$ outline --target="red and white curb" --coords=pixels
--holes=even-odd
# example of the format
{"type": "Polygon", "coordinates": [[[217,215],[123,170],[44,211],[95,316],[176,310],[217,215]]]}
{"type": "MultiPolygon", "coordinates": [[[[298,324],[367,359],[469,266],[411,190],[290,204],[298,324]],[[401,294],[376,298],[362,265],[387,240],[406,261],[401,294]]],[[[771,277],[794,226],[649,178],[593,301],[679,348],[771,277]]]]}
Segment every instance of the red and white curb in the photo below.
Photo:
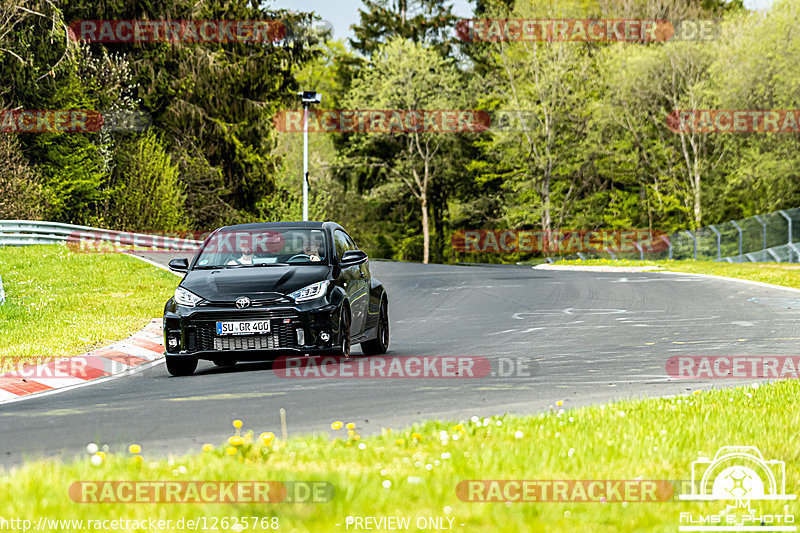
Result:
{"type": "Polygon", "coordinates": [[[82,385],[94,380],[129,373],[135,368],[155,361],[164,357],[164,348],[162,342],[162,332],[161,319],[152,319],[149,324],[128,338],[105,347],[78,356],[51,361],[40,365],[27,365],[5,374],[0,375],[0,402],[12,401],[27,396],[82,385]]]}

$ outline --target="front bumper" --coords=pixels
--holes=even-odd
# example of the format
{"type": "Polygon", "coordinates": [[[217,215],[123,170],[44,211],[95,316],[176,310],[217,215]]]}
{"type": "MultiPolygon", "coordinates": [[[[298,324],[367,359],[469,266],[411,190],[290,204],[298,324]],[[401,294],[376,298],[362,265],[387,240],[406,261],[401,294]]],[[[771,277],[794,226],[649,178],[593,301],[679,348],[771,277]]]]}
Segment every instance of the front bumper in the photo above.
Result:
{"type": "Polygon", "coordinates": [[[338,328],[340,307],[327,303],[316,307],[312,305],[280,306],[240,310],[236,309],[208,307],[190,308],[173,305],[164,312],[164,344],[167,356],[190,356],[198,359],[221,360],[266,360],[281,355],[319,354],[328,352],[336,346],[339,336],[338,328]],[[270,330],[269,334],[245,335],[216,335],[216,321],[235,321],[239,320],[270,320],[270,330]]]}

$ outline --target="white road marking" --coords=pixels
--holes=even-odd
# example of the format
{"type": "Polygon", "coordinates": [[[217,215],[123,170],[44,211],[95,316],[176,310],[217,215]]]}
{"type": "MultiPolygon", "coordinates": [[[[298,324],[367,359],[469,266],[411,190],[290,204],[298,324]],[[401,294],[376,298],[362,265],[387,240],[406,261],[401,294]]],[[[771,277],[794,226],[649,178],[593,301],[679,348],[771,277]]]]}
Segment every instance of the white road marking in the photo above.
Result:
{"type": "Polygon", "coordinates": [[[607,278],[596,277],[595,279],[608,281],[610,283],[634,283],[657,282],[667,281],[671,282],[675,281],[680,282],[690,282],[703,281],[698,279],[689,277],[669,279],[649,277],[633,278],[622,277],[618,279],[614,279],[610,280],[607,278]]]}
{"type": "Polygon", "coordinates": [[[166,266],[145,258],[136,255],[130,254],[124,254],[130,257],[133,257],[142,261],[150,264],[158,268],[169,272],[179,277],[183,278],[184,274],[173,271],[166,266]]]}
{"type": "Polygon", "coordinates": [[[672,272],[668,271],[663,271],[662,274],[680,275],[696,277],[701,277],[726,281],[748,284],[761,287],[784,290],[793,292],[800,293],[800,289],[765,283],[756,281],[739,279],[737,278],[714,275],[707,274],[687,273],[672,272]]]}

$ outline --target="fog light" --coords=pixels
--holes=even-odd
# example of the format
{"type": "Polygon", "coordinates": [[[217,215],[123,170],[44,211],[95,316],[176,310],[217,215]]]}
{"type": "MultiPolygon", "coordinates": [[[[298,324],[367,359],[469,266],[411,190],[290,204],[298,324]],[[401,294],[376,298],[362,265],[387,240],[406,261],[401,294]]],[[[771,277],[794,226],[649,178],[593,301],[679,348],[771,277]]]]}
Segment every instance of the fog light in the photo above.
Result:
{"type": "Polygon", "coordinates": [[[296,330],[297,343],[301,346],[305,345],[305,338],[304,331],[301,327],[296,330]]]}
{"type": "Polygon", "coordinates": [[[326,332],[322,332],[320,335],[320,339],[324,342],[328,342],[330,339],[330,334],[326,332]]]}
{"type": "Polygon", "coordinates": [[[168,340],[168,347],[171,348],[175,348],[179,345],[178,340],[176,337],[169,337],[168,340]]]}

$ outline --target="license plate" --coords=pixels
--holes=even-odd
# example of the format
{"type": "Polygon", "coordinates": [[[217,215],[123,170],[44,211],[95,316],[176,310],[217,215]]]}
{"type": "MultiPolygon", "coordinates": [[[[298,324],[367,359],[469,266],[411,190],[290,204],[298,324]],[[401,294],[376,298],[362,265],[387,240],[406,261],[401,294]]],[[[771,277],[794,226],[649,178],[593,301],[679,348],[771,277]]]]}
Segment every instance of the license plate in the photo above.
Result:
{"type": "Polygon", "coordinates": [[[254,320],[252,321],[216,322],[216,331],[217,335],[238,335],[257,334],[270,333],[270,320],[254,320]]]}

